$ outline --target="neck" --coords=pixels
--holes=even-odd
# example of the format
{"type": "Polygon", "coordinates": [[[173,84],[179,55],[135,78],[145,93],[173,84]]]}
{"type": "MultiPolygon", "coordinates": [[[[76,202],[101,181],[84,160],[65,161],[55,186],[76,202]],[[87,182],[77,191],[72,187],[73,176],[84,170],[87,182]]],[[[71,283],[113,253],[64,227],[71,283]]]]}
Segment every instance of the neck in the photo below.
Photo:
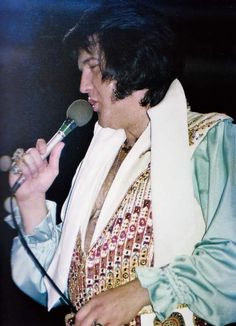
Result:
{"type": "Polygon", "coordinates": [[[145,89],[141,90],[133,91],[132,95],[128,97],[127,104],[126,102],[127,111],[126,119],[124,122],[124,130],[126,134],[127,140],[127,145],[132,146],[134,145],[137,140],[141,135],[146,128],[149,122],[149,118],[147,114],[148,106],[144,107],[141,105],[141,101],[145,95],[147,89],[145,89]]]}
{"type": "Polygon", "coordinates": [[[127,145],[132,147],[133,146],[144,131],[146,128],[149,122],[149,120],[144,120],[142,123],[137,125],[136,128],[129,129],[125,130],[126,135],[127,139],[126,141],[127,145]]]}

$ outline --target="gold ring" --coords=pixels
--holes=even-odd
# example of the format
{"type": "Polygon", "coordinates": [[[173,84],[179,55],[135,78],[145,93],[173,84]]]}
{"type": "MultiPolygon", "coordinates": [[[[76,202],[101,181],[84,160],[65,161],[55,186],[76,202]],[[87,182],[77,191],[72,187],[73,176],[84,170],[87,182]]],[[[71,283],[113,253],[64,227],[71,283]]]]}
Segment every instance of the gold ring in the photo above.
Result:
{"type": "Polygon", "coordinates": [[[13,162],[17,162],[18,160],[22,159],[23,156],[25,152],[24,153],[24,149],[20,148],[19,148],[13,153],[12,160],[13,162]]]}
{"type": "Polygon", "coordinates": [[[17,164],[16,162],[12,162],[12,164],[10,170],[14,175],[17,175],[22,174],[22,170],[20,168],[17,164]]]}
{"type": "Polygon", "coordinates": [[[99,324],[96,320],[94,321],[92,326],[103,326],[100,322],[99,324]]]}

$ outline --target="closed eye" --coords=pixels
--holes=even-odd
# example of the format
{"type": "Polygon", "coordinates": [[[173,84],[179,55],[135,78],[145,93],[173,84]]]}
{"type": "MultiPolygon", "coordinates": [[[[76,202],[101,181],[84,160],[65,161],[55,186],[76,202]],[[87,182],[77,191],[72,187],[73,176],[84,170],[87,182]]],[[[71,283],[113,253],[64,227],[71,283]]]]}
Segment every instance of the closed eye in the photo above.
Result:
{"type": "Polygon", "coordinates": [[[96,68],[101,66],[97,63],[98,64],[95,64],[91,65],[93,64],[89,65],[89,67],[91,70],[96,68]]]}

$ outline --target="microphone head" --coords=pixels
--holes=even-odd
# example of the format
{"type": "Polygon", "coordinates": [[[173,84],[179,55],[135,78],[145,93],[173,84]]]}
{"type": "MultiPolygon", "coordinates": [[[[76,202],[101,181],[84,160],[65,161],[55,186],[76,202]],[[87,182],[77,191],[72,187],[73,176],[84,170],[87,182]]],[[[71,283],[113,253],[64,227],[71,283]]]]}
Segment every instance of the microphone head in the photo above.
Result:
{"type": "Polygon", "coordinates": [[[74,120],[78,127],[82,127],[82,126],[87,124],[91,119],[93,114],[93,110],[91,105],[85,100],[79,99],[80,100],[76,100],[68,107],[67,111],[66,116],[71,119],[74,120]]]}
{"type": "Polygon", "coordinates": [[[2,172],[6,172],[10,170],[12,161],[10,156],[6,155],[4,155],[0,157],[0,171],[2,172]]]}

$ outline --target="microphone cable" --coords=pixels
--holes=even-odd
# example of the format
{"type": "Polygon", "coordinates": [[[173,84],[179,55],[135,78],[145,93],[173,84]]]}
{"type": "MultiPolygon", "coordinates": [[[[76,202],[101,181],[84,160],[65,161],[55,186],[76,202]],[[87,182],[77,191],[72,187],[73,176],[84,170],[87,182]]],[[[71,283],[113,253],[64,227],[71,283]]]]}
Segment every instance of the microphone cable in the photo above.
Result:
{"type": "Polygon", "coordinates": [[[33,261],[43,277],[46,277],[52,286],[60,296],[62,300],[65,303],[70,307],[72,313],[76,313],[77,311],[74,305],[59,288],[53,280],[46,271],[34,254],[28,245],[20,228],[17,222],[15,215],[13,204],[14,193],[13,191],[14,185],[11,189],[10,202],[10,206],[13,223],[16,230],[18,234],[20,240],[23,246],[27,253],[33,261]]]}

